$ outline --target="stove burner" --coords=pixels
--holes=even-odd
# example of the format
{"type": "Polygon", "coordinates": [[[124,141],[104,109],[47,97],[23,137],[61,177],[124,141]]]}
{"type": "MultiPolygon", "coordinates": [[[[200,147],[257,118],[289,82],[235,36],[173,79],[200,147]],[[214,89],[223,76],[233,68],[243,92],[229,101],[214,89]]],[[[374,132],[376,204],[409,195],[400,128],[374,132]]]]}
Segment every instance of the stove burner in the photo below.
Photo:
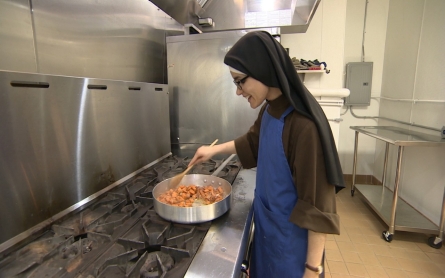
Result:
{"type": "Polygon", "coordinates": [[[184,167],[180,166],[180,167],[173,169],[172,169],[169,171],[165,173],[163,173],[162,177],[163,181],[165,179],[171,178],[185,171],[186,169],[186,167],[184,167]]]}
{"type": "Polygon", "coordinates": [[[65,247],[63,248],[61,252],[62,252],[62,259],[65,259],[75,257],[79,252],[78,247],[75,245],[70,245],[72,246],[65,247]]]}
{"type": "Polygon", "coordinates": [[[167,165],[163,165],[163,166],[155,168],[154,170],[157,174],[157,178],[158,182],[160,182],[166,179],[164,176],[164,174],[169,173],[167,172],[171,171],[171,167],[167,165]]]}
{"type": "Polygon", "coordinates": [[[162,164],[167,165],[171,168],[179,162],[179,158],[175,156],[170,156],[166,158],[162,161],[162,164]]]}
{"type": "Polygon", "coordinates": [[[222,164],[222,161],[209,159],[210,160],[197,165],[194,168],[193,173],[197,174],[201,174],[212,175],[215,170],[222,164]]]}
{"type": "Polygon", "coordinates": [[[153,278],[164,277],[166,272],[173,268],[174,264],[174,259],[169,255],[158,251],[156,252],[152,252],[147,254],[146,260],[144,264],[140,270],[140,277],[147,278],[153,278]]]}

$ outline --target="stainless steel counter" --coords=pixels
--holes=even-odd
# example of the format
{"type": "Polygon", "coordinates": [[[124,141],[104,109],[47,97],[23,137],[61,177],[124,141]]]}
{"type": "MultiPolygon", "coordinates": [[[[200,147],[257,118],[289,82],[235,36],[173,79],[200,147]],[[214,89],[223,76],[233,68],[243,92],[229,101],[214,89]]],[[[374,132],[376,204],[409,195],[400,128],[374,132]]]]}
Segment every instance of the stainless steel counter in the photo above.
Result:
{"type": "Polygon", "coordinates": [[[256,169],[242,169],[233,184],[232,193],[232,205],[230,211],[221,217],[214,221],[195,256],[185,276],[189,278],[193,277],[240,277],[241,273],[241,264],[244,258],[246,252],[248,239],[252,218],[252,207],[256,177],[256,169]]]}

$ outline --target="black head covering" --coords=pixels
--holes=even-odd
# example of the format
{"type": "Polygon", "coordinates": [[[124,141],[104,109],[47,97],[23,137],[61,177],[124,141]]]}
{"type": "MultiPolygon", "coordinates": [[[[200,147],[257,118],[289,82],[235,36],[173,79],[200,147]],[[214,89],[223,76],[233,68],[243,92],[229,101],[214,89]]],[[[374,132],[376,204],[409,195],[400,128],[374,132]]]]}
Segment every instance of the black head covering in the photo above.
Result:
{"type": "Polygon", "coordinates": [[[322,109],[319,104],[313,96],[302,83],[288,54],[281,44],[274,39],[270,34],[264,31],[256,31],[248,33],[239,40],[230,50],[225,56],[224,63],[229,66],[246,74],[270,87],[278,87],[296,110],[300,113],[313,120],[317,127],[323,150],[328,182],[335,185],[337,192],[345,187],[343,175],[335,143],[329,123],[322,109]]]}

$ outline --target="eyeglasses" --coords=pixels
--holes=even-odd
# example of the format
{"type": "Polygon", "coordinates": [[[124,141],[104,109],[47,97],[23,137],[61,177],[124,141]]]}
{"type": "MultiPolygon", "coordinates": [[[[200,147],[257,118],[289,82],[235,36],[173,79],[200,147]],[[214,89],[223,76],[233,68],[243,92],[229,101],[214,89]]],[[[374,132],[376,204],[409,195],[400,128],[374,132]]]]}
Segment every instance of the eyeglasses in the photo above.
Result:
{"type": "Polygon", "coordinates": [[[241,79],[237,81],[235,80],[233,80],[233,82],[239,90],[242,90],[242,88],[241,84],[245,84],[244,83],[249,76],[246,76],[241,79]]]}

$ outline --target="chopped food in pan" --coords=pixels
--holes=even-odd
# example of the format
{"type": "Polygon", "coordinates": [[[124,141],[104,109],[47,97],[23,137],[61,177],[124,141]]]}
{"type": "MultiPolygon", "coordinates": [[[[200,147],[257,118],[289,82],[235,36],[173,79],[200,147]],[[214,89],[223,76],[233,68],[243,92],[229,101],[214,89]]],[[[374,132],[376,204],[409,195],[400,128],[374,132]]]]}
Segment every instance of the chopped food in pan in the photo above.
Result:
{"type": "Polygon", "coordinates": [[[216,188],[210,185],[205,186],[187,185],[180,185],[175,189],[171,189],[164,193],[160,195],[157,199],[161,202],[170,205],[182,207],[189,207],[196,206],[197,204],[204,205],[208,205],[220,201],[224,198],[224,192],[222,187],[220,186],[216,188]]]}

